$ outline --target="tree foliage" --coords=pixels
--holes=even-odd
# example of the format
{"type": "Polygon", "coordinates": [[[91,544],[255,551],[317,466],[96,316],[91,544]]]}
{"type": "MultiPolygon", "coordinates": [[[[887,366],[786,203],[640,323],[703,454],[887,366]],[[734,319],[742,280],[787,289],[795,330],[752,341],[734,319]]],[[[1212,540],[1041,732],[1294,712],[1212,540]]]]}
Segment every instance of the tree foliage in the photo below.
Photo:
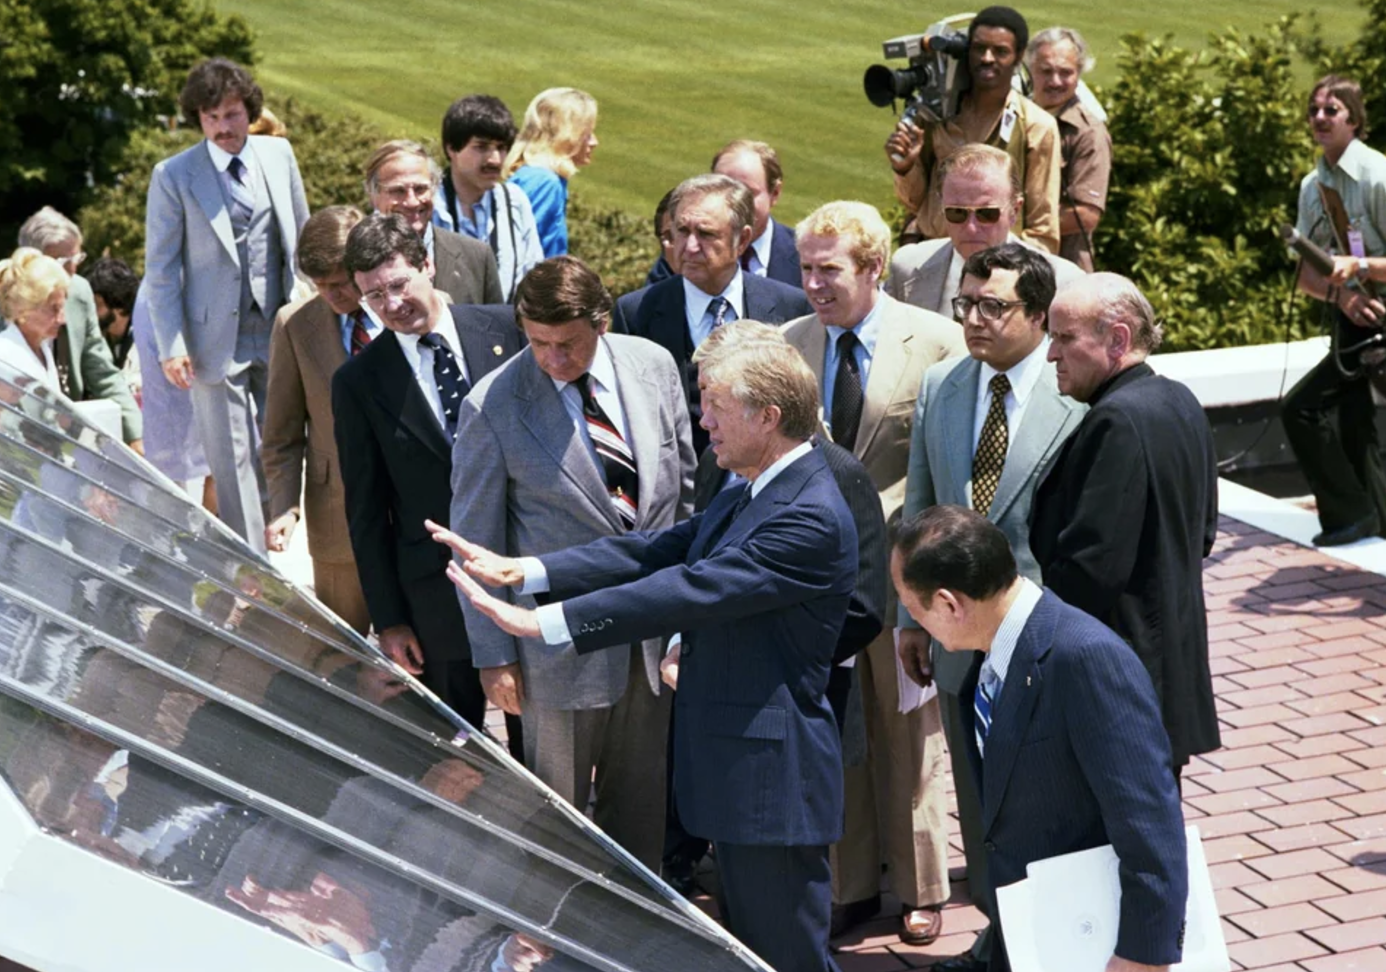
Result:
{"type": "MultiPolygon", "coordinates": [[[[1314,155],[1302,112],[1303,92],[1293,73],[1290,38],[1294,20],[1285,18],[1257,37],[1233,31],[1211,37],[1207,51],[1195,53],[1135,34],[1122,39],[1120,80],[1108,95],[1114,162],[1108,209],[1098,235],[1102,266],[1130,275],[1142,288],[1166,324],[1166,349],[1183,350],[1283,340],[1293,265],[1276,231],[1282,222],[1294,222],[1297,183],[1313,164],[1314,155]]],[[[1298,336],[1305,325],[1296,323],[1291,332],[1298,336]]]]}
{"type": "Polygon", "coordinates": [[[0,159],[0,231],[10,240],[18,224],[45,202],[71,214],[79,207],[91,186],[108,182],[132,132],[155,124],[157,117],[175,115],[177,97],[189,68],[201,58],[219,54],[247,64],[254,62],[253,37],[241,17],[221,17],[208,4],[185,0],[0,0],[0,159]]]}

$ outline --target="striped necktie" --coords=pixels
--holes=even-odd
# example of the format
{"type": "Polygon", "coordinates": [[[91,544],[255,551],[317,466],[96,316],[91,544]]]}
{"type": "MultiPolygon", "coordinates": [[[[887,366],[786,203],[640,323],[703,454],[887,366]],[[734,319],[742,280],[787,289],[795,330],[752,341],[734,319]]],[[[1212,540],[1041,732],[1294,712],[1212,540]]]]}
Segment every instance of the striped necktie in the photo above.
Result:
{"type": "Polygon", "coordinates": [[[575,383],[581,397],[583,414],[592,444],[601,462],[607,487],[614,509],[627,529],[632,528],[636,522],[639,482],[634,457],[627,444],[614,424],[593,395],[591,374],[584,373],[575,383]]]}
{"type": "Polygon", "coordinates": [[[983,665],[974,694],[975,732],[979,755],[985,756],[985,746],[992,719],[992,705],[994,698],[995,687],[990,669],[983,665]]]}
{"type": "Polygon", "coordinates": [[[353,357],[365,350],[371,339],[364,323],[365,310],[359,307],[348,315],[353,324],[350,336],[350,355],[353,357]]]}

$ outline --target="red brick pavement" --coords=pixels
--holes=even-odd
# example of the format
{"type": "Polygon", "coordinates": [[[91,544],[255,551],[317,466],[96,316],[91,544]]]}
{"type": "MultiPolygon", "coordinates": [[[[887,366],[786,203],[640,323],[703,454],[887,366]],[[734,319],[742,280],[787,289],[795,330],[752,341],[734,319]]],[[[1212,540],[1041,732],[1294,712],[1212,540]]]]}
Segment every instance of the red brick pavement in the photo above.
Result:
{"type": "MultiPolygon", "coordinates": [[[[1386,972],[1386,618],[1386,577],[1352,568],[1302,546],[1223,517],[1217,546],[1205,569],[1211,659],[1225,748],[1194,760],[1184,774],[1185,817],[1200,827],[1210,865],[1233,968],[1274,972],[1386,972]]],[[[965,950],[982,921],[961,880],[945,909],[944,935],[929,948],[904,946],[896,936],[899,904],[886,896],[881,916],[833,942],[842,972],[890,972],[927,967],[939,958],[965,950]]],[[[963,864],[955,817],[950,817],[950,866],[960,871],[963,864]]]]}

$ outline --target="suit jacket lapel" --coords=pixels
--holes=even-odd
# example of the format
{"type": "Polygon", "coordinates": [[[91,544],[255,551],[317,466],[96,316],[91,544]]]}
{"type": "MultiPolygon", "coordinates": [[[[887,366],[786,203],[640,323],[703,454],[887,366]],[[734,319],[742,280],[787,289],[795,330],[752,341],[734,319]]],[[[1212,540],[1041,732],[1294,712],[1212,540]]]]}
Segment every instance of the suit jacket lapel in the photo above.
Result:
{"type": "Polygon", "coordinates": [[[332,375],[348,358],[341,336],[340,319],[320,296],[314,299],[310,318],[304,337],[312,359],[329,388],[332,375]]]}
{"type": "Polygon", "coordinates": [[[981,365],[974,359],[969,359],[956,367],[948,376],[941,389],[940,414],[958,416],[957,420],[945,423],[945,455],[959,501],[964,504],[970,503],[969,485],[972,475],[973,437],[975,405],[981,365]]]}
{"type": "Polygon", "coordinates": [[[749,273],[743,273],[743,294],[747,319],[762,321],[774,321],[781,318],[776,318],[777,300],[771,288],[765,284],[762,278],[749,273]]]}
{"type": "MultiPolygon", "coordinates": [[[[900,391],[899,387],[909,369],[909,364],[912,353],[912,337],[895,314],[894,308],[888,305],[881,308],[880,324],[864,397],[863,411],[855,446],[855,454],[859,459],[865,455],[880,427],[885,413],[900,391]]],[[[877,298],[884,303],[894,301],[884,293],[877,298]]]]}
{"type": "Polygon", "coordinates": [[[446,462],[451,463],[451,444],[417,382],[394,333],[387,331],[376,337],[373,346],[379,343],[379,366],[374,373],[377,397],[391,414],[396,416],[401,424],[446,462]]]}
{"type": "Polygon", "coordinates": [[[919,270],[915,276],[911,293],[927,299],[926,309],[933,310],[952,320],[951,308],[944,310],[940,305],[953,255],[954,250],[951,243],[942,246],[919,270]]]}
{"type": "Polygon", "coordinates": [[[1045,592],[1020,634],[1000,696],[993,702],[993,716],[984,756],[983,815],[983,835],[987,834],[999,811],[1026,730],[1042,687],[1042,669],[1038,661],[1048,652],[1052,642],[1054,621],[1053,595],[1045,592]]]}
{"type": "Polygon", "coordinates": [[[1023,489],[1063,427],[1065,411],[1058,399],[1056,387],[1050,374],[1045,373],[1032,390],[1020,423],[1011,433],[1012,443],[1006,459],[993,503],[993,520],[999,520],[1011,504],[1023,493],[1023,489]]]}
{"type": "Polygon", "coordinates": [[[554,464],[567,477],[603,520],[615,528],[616,532],[624,532],[625,528],[613,506],[604,481],[591,458],[589,449],[578,432],[551,379],[540,370],[530,351],[522,351],[521,373],[516,384],[516,396],[521,399],[519,414],[520,420],[554,464]]]}
{"type": "MultiPolygon", "coordinates": [[[[266,164],[267,153],[256,152],[256,157],[270,203],[286,252],[291,252],[295,249],[291,242],[296,240],[297,228],[293,226],[294,215],[290,187],[281,178],[285,173],[279,168],[266,164]]],[[[253,140],[252,145],[258,148],[263,143],[259,136],[249,136],[253,140]]]]}
{"type": "Polygon", "coordinates": [[[658,482],[660,435],[658,406],[659,389],[655,380],[634,361],[628,361],[620,357],[609,342],[604,342],[612,359],[628,434],[628,445],[634,458],[639,479],[639,494],[637,498],[637,517],[635,528],[644,528],[644,518],[653,501],[658,482]]]}
{"type": "Polygon", "coordinates": [[[218,174],[209,154],[204,148],[194,152],[191,189],[217,237],[229,254],[233,262],[239,267],[239,260],[230,219],[221,188],[218,174]]]}

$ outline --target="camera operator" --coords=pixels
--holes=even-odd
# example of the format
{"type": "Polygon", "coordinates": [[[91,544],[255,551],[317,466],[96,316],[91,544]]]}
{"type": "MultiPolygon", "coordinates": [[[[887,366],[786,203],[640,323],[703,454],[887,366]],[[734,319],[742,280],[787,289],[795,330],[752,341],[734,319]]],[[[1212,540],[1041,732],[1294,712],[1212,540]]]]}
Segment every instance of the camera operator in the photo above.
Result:
{"type": "Polygon", "coordinates": [[[1004,150],[1011,156],[1023,184],[1024,207],[1016,226],[1021,238],[1054,254],[1060,244],[1059,195],[1061,163],[1058,126],[1050,114],[1012,88],[1012,78],[1030,36],[1025,18],[1010,7],[991,6],[974,16],[968,31],[968,61],[971,85],[962,97],[957,115],[941,123],[928,123],[923,129],[903,119],[884,145],[894,172],[897,198],[915,214],[919,234],[928,240],[946,235],[938,172],[943,161],[966,143],[984,143],[1004,150]]]}
{"type": "Polygon", "coordinates": [[[1291,446],[1316,497],[1322,531],[1312,541],[1317,546],[1337,546],[1381,533],[1386,523],[1386,477],[1378,444],[1371,384],[1357,354],[1341,354],[1340,349],[1363,342],[1386,323],[1386,302],[1374,295],[1374,283],[1386,281],[1386,158],[1360,140],[1367,132],[1367,121],[1360,84],[1331,74],[1317,82],[1309,97],[1307,118],[1314,141],[1323,148],[1323,156],[1301,184],[1296,228],[1303,237],[1334,253],[1334,274],[1327,277],[1302,261],[1297,284],[1302,291],[1327,303],[1334,314],[1334,349],[1285,396],[1281,417],[1291,446]]]}
{"type": "Polygon", "coordinates": [[[1112,141],[1106,125],[1081,100],[1077,91],[1083,72],[1091,68],[1092,60],[1086,43],[1078,31],[1063,27],[1051,27],[1034,36],[1029,45],[1025,57],[1035,84],[1033,100],[1055,118],[1059,129],[1062,159],[1060,183],[1060,255],[1090,272],[1094,270],[1092,240],[1105,209],[1112,159],[1112,141]]]}

